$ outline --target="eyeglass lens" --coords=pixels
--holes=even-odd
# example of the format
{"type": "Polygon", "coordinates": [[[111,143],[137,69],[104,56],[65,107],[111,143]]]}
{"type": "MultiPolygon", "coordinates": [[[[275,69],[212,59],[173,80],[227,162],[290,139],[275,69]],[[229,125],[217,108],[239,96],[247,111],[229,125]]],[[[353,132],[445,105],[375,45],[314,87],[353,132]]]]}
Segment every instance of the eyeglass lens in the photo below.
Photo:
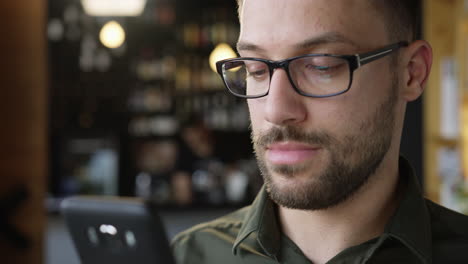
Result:
{"type": "MultiPolygon", "coordinates": [[[[312,96],[326,96],[342,92],[348,89],[350,81],[350,71],[348,61],[342,58],[329,56],[308,56],[292,60],[289,65],[289,73],[294,86],[304,94],[312,96]]],[[[250,60],[234,60],[236,61],[226,62],[223,66],[223,76],[227,86],[231,92],[237,95],[251,97],[261,96],[267,94],[270,86],[270,72],[268,64],[262,61],[250,60]]]]}

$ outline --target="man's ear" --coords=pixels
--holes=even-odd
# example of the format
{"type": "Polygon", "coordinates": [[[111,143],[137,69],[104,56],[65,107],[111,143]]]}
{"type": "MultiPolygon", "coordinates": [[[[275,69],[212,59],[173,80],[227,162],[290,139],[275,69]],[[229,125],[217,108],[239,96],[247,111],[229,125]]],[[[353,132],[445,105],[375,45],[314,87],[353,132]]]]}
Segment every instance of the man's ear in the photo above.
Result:
{"type": "Polygon", "coordinates": [[[418,40],[413,42],[407,47],[402,55],[404,57],[402,58],[404,74],[403,83],[402,97],[406,102],[416,100],[423,92],[428,79],[432,64],[432,49],[429,43],[423,40],[418,40]]]}

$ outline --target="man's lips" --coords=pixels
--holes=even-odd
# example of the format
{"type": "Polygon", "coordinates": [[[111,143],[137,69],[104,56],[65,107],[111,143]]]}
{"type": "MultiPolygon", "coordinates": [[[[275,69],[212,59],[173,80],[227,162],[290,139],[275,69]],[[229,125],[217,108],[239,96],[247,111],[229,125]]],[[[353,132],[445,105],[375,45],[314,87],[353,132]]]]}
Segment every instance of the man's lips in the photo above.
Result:
{"type": "Polygon", "coordinates": [[[268,161],[276,165],[292,165],[300,163],[310,159],[315,154],[321,149],[315,146],[308,145],[303,143],[295,142],[282,142],[280,143],[275,143],[271,144],[266,147],[266,157],[268,161]]]}

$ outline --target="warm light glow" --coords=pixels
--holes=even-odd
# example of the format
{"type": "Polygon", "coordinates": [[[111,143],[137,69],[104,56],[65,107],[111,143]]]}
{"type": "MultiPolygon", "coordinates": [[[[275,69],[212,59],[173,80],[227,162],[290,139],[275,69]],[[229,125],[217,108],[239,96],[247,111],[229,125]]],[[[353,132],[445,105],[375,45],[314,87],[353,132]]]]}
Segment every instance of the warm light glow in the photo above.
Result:
{"type": "Polygon", "coordinates": [[[236,53],[234,51],[228,44],[224,43],[219,43],[211,53],[209,59],[210,66],[213,71],[216,72],[216,62],[220,60],[237,57],[236,53]]]}
{"type": "Polygon", "coordinates": [[[115,21],[110,21],[104,25],[100,32],[100,40],[104,46],[108,47],[109,48],[117,48],[121,46],[124,42],[125,40],[125,32],[121,25],[115,21]]]}
{"type": "Polygon", "coordinates": [[[463,98],[461,110],[461,128],[462,130],[461,135],[461,139],[462,145],[461,143],[462,153],[462,165],[466,182],[468,183],[468,95],[465,95],[463,98]]]}
{"type": "Polygon", "coordinates": [[[146,4],[146,0],[81,0],[84,9],[87,14],[93,16],[138,16],[142,13],[144,9],[146,4]]]}

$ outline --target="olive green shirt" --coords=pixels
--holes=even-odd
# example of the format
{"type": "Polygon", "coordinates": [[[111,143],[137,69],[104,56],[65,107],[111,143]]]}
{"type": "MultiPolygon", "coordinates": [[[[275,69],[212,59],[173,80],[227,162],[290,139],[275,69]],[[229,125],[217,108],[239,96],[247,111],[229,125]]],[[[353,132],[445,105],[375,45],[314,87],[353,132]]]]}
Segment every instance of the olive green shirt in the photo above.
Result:
{"type": "MultiPolygon", "coordinates": [[[[419,263],[468,264],[468,216],[463,215],[452,211],[425,199],[422,195],[416,178],[410,166],[406,160],[400,159],[400,179],[406,187],[403,196],[395,213],[387,224],[384,232],[381,236],[361,244],[345,249],[326,263],[332,264],[351,263],[419,263]]],[[[232,264],[236,263],[255,264],[293,263],[298,264],[312,263],[290,239],[282,233],[276,215],[276,206],[269,198],[263,187],[250,207],[249,206],[213,221],[198,225],[177,235],[173,242],[173,250],[178,264],[232,264]]]]}

